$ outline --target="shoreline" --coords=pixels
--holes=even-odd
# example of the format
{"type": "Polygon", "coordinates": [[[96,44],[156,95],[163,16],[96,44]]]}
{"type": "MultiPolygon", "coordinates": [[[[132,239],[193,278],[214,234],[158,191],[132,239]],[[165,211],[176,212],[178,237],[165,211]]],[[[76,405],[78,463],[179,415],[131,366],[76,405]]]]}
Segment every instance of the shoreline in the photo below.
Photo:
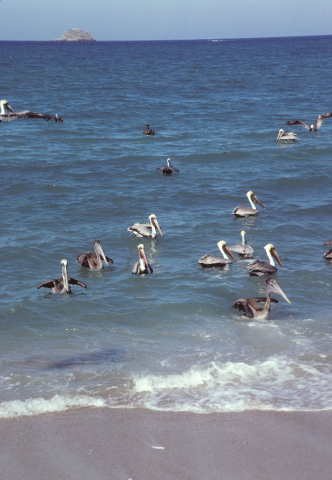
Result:
{"type": "Polygon", "coordinates": [[[45,480],[105,480],[162,480],[166,479],[187,480],[251,479],[255,480],[280,479],[295,480],[330,479],[332,468],[331,448],[332,440],[332,411],[304,412],[248,411],[243,412],[202,414],[181,412],[168,412],[140,409],[86,407],[80,409],[0,420],[1,449],[0,462],[3,480],[45,480]]]}

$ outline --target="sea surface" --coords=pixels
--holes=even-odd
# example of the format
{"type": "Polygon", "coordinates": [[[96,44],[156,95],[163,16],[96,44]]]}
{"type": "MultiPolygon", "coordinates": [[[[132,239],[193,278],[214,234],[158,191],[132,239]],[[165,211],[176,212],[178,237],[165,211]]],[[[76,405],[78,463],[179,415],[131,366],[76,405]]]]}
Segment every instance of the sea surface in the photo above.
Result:
{"type": "Polygon", "coordinates": [[[314,124],[318,115],[332,111],[332,82],[327,72],[332,58],[332,37],[309,37],[215,41],[127,42],[98,42],[91,44],[70,44],[46,42],[1,42],[1,96],[16,110],[26,109],[63,116],[63,123],[40,120],[22,120],[0,123],[1,293],[0,320],[0,417],[37,414],[87,406],[132,407],[203,413],[251,410],[323,410],[332,408],[332,318],[331,305],[332,263],[323,259],[324,242],[332,238],[332,119],[325,119],[320,132],[309,132],[300,126],[287,127],[286,120],[298,119],[314,124]],[[284,266],[274,276],[292,304],[277,296],[267,320],[246,321],[232,305],[239,297],[264,296],[265,278],[250,277],[246,268],[249,260],[239,260],[223,269],[202,269],[197,260],[206,253],[218,254],[217,242],[224,239],[229,246],[240,243],[243,228],[258,260],[267,260],[264,245],[273,242],[284,266]],[[70,277],[86,282],[88,289],[73,285],[73,294],[54,294],[36,285],[61,275],[61,259],[68,259],[70,277]],[[81,268],[75,258],[82,252],[93,251],[93,239],[99,239],[106,255],[115,262],[99,272],[81,268]],[[151,213],[156,214],[163,234],[155,239],[139,239],[126,230],[133,222],[147,222],[151,213]],[[249,205],[245,193],[252,189],[265,207],[256,218],[236,219],[231,213],[237,205],[249,205]],[[153,275],[133,276],[131,270],[138,257],[137,245],[143,242],[153,275]],[[280,128],[298,133],[296,144],[282,144],[276,139],[280,128]],[[156,167],[166,164],[168,156],[179,172],[165,177],[156,167]],[[142,133],[147,123],[157,132],[150,138],[142,133]]]}

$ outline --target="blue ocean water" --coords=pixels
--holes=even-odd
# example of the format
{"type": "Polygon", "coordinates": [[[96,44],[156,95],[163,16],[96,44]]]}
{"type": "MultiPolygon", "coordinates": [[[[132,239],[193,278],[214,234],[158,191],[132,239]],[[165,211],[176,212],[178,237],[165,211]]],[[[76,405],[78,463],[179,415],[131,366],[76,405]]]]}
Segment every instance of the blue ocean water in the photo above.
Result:
{"type": "Polygon", "coordinates": [[[24,120],[0,123],[0,200],[1,210],[0,411],[2,417],[47,412],[83,406],[140,407],[179,411],[210,412],[258,409],[285,410],[316,410],[332,408],[331,310],[330,303],[332,264],[323,259],[324,242],[332,238],[332,197],[329,168],[332,155],[332,120],[325,119],[320,132],[309,132],[299,126],[287,127],[286,120],[299,119],[313,124],[319,114],[331,111],[332,86],[326,71],[332,52],[332,36],[253,40],[166,42],[99,42],[91,44],[69,44],[45,42],[0,42],[2,65],[1,99],[6,99],[15,110],[26,109],[63,116],[64,123],[24,120]],[[264,279],[249,277],[244,259],[223,269],[202,269],[196,261],[206,253],[218,254],[217,242],[225,239],[230,246],[241,242],[240,230],[244,229],[258,259],[266,260],[264,245],[273,242],[284,266],[274,277],[291,301],[289,306],[280,296],[266,321],[245,321],[231,305],[239,298],[264,295],[264,279]],[[70,276],[88,284],[87,290],[74,286],[72,295],[53,295],[36,285],[61,275],[61,259],[68,259],[70,276]],[[92,250],[95,237],[115,263],[101,271],[84,270],[75,262],[78,254],[92,250]],[[147,222],[149,214],[156,213],[163,235],[153,240],[138,239],[126,230],[134,221],[147,222]],[[265,207],[256,218],[236,219],[231,213],[236,205],[247,204],[246,191],[253,190],[265,207]],[[131,270],[138,257],[137,245],[142,242],[154,275],[133,276],[131,270]],[[280,128],[298,133],[298,143],[282,145],[276,139],[280,128]],[[168,177],[155,169],[169,157],[180,172],[168,177]],[[152,138],[143,134],[146,122],[157,132],[152,138]]]}

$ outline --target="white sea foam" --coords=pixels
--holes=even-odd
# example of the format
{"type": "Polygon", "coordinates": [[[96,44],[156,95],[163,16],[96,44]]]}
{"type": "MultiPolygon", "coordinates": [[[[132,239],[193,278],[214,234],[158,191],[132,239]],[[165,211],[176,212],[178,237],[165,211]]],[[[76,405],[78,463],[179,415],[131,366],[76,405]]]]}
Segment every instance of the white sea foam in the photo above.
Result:
{"type": "Polygon", "coordinates": [[[23,401],[19,400],[16,400],[0,403],[0,418],[9,418],[23,416],[37,415],[39,414],[63,411],[75,407],[84,407],[88,406],[101,407],[106,405],[102,399],[97,399],[87,396],[78,396],[72,397],[66,396],[56,395],[47,400],[41,397],[28,399],[23,401]]]}
{"type": "Polygon", "coordinates": [[[328,370],[322,371],[311,365],[300,365],[281,358],[272,358],[267,361],[250,365],[243,362],[237,363],[228,362],[224,364],[211,363],[205,368],[192,368],[183,374],[171,375],[150,375],[134,378],[134,390],[139,404],[152,408],[182,411],[211,412],[215,411],[226,412],[250,409],[289,410],[319,410],[332,408],[332,373],[328,370]]]}

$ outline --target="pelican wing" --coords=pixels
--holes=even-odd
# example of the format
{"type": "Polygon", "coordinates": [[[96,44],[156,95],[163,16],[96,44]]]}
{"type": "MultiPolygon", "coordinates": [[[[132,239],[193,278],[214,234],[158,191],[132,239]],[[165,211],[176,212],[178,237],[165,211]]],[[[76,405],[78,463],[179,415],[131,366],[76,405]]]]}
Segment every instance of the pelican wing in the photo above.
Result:
{"type": "Polygon", "coordinates": [[[272,274],[276,272],[277,268],[271,265],[267,262],[258,260],[254,260],[256,261],[250,262],[246,268],[250,271],[250,275],[263,276],[263,275],[272,274]]]}
{"type": "Polygon", "coordinates": [[[240,206],[235,207],[232,213],[233,214],[236,216],[244,216],[255,215],[259,213],[259,211],[258,209],[254,209],[242,205],[240,206]]]}
{"type": "Polygon", "coordinates": [[[132,270],[132,274],[138,275],[139,273],[139,262],[136,262],[133,267],[132,270]]]}
{"type": "Polygon", "coordinates": [[[87,252],[89,253],[83,253],[78,256],[76,260],[82,267],[89,268],[89,264],[88,260],[89,258],[89,254],[91,254],[91,252],[87,252]]]}
{"type": "Polygon", "coordinates": [[[233,304],[233,308],[235,308],[239,310],[244,312],[246,317],[251,318],[253,318],[253,312],[249,306],[247,299],[239,299],[233,304]]]}
{"type": "Polygon", "coordinates": [[[330,240],[326,242],[325,241],[324,246],[328,246],[332,245],[332,240],[330,240]]]}
{"type": "Polygon", "coordinates": [[[53,280],[46,281],[38,285],[37,288],[38,289],[42,287],[48,288],[52,288],[55,287],[56,281],[57,280],[51,279],[53,280]]]}
{"type": "Polygon", "coordinates": [[[168,168],[165,166],[159,166],[161,167],[157,167],[156,170],[160,169],[160,170],[164,171],[168,168]]]}
{"type": "Polygon", "coordinates": [[[315,124],[315,128],[319,129],[321,127],[322,123],[325,118],[328,118],[332,116],[332,113],[325,113],[327,114],[323,114],[318,116],[315,124]]]}
{"type": "Polygon", "coordinates": [[[295,121],[290,121],[286,122],[288,126],[289,125],[297,125],[297,124],[301,125],[308,130],[310,130],[310,128],[307,124],[300,120],[293,120],[295,121]]]}
{"type": "Polygon", "coordinates": [[[206,254],[199,259],[198,262],[202,267],[217,266],[222,266],[222,267],[228,264],[232,263],[233,262],[222,257],[209,254],[206,254]]]}
{"type": "Polygon", "coordinates": [[[77,285],[81,286],[85,288],[87,288],[87,285],[84,283],[78,280],[72,278],[68,278],[68,283],[72,285],[77,285]]]}
{"type": "Polygon", "coordinates": [[[55,116],[42,114],[34,112],[27,110],[22,110],[24,111],[20,111],[2,115],[1,118],[3,120],[11,120],[23,118],[29,118],[44,119],[47,121],[53,119],[55,120],[56,118],[55,116]]]}
{"type": "Polygon", "coordinates": [[[111,259],[107,256],[105,254],[105,257],[109,263],[114,263],[112,259],[111,259]]]}
{"type": "Polygon", "coordinates": [[[148,264],[148,270],[149,268],[151,275],[153,272],[153,270],[150,264],[148,264]]]}
{"type": "Polygon", "coordinates": [[[180,171],[176,168],[172,166],[168,167],[173,171],[179,172],[180,171]]]}
{"type": "Polygon", "coordinates": [[[137,236],[142,237],[149,237],[151,236],[151,232],[150,229],[152,228],[150,223],[146,224],[135,223],[130,227],[127,230],[132,232],[133,233],[137,236]]]}
{"type": "Polygon", "coordinates": [[[247,258],[252,258],[254,254],[254,252],[253,248],[248,245],[235,245],[231,247],[230,246],[230,250],[237,253],[242,256],[246,257],[247,258]]]}
{"type": "Polygon", "coordinates": [[[332,260],[332,249],[330,249],[324,253],[323,258],[325,259],[332,260]]]}

